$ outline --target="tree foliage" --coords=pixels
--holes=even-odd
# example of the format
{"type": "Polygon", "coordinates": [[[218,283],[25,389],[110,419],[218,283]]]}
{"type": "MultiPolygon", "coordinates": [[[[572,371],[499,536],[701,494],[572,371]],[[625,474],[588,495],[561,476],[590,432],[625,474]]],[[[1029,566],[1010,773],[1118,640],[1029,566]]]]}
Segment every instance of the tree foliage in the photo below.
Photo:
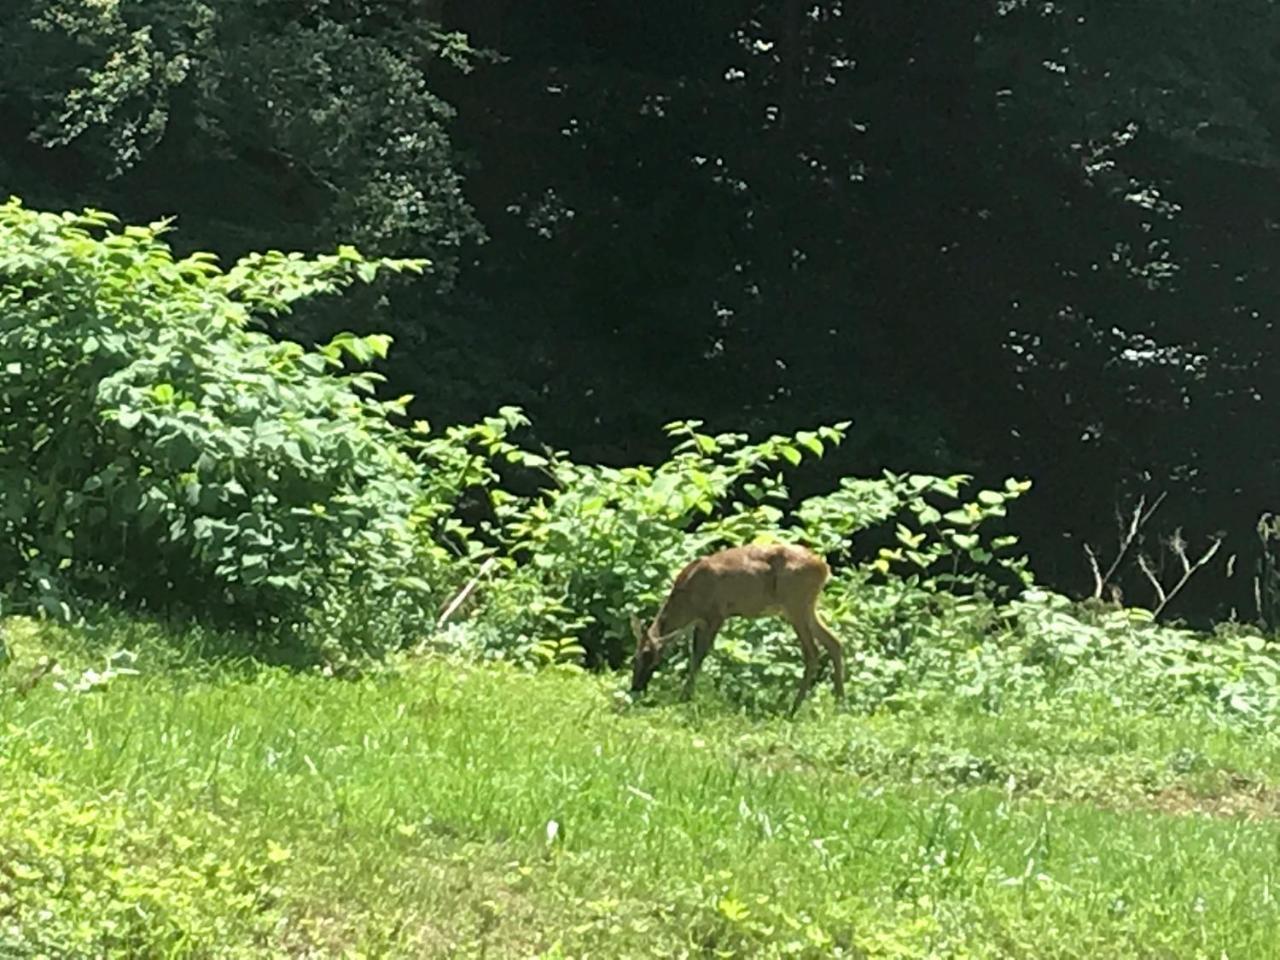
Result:
{"type": "Polygon", "coordinates": [[[452,271],[461,246],[481,233],[460,188],[455,153],[445,128],[454,111],[426,84],[428,68],[468,68],[472,55],[462,40],[416,18],[414,3],[311,2],[287,7],[260,0],[89,3],[84,0],[24,0],[0,17],[0,76],[8,106],[31,125],[31,138],[45,148],[74,148],[75,160],[88,166],[96,182],[115,179],[118,195],[133,199],[150,193],[149,204],[194,204],[206,220],[196,222],[204,236],[238,252],[256,245],[313,248],[344,238],[383,252],[426,252],[440,269],[452,271]]]}
{"type": "MultiPolygon", "coordinates": [[[[1199,536],[1225,529],[1235,576],[1221,563],[1202,580],[1216,589],[1178,601],[1197,614],[1252,612],[1257,517],[1269,509],[1280,450],[1254,424],[1272,411],[1275,206],[1269,184],[1274,170],[1275,10],[1265,0],[1140,2],[986,0],[969,4],[709,0],[704,3],[318,2],[285,6],[255,0],[88,3],[83,0],[24,0],[0,13],[0,119],[29,138],[0,144],[0,184],[47,208],[109,205],[138,220],[179,212],[184,249],[329,249],[350,238],[373,252],[430,256],[437,268],[413,285],[355,293],[359,324],[314,303],[272,330],[309,343],[344,329],[392,331],[401,345],[387,374],[434,418],[470,422],[503,402],[525,406],[545,439],[585,460],[618,464],[662,456],[660,424],[687,417],[766,435],[852,418],[850,438],[814,484],[861,467],[972,472],[993,483],[1009,468],[1039,482],[1026,523],[1039,568],[1062,587],[1088,588],[1082,541],[1109,542],[1116,505],[1170,493],[1143,549],[1153,553],[1178,524],[1199,536]]],[[[1134,567],[1121,580],[1141,597],[1146,584],[1134,567]]]]}

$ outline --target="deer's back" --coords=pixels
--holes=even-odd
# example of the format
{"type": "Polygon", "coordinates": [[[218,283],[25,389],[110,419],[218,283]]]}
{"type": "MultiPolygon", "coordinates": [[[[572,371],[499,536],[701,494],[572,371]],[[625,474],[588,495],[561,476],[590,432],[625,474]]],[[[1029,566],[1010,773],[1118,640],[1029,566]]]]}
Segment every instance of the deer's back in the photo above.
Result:
{"type": "Polygon", "coordinates": [[[677,578],[673,589],[701,608],[703,616],[757,616],[781,612],[789,605],[802,606],[811,605],[829,576],[829,568],[822,558],[803,547],[785,544],[751,544],[725,549],[698,559],[687,565],[677,578]]]}

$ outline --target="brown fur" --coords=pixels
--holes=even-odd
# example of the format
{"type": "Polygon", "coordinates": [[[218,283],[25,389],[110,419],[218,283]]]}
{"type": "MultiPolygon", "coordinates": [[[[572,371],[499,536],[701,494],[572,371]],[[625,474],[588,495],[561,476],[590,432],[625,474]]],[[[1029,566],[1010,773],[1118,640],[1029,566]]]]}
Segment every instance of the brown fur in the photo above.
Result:
{"type": "Polygon", "coordinates": [[[685,694],[691,697],[696,675],[724,621],[733,617],[783,616],[794,628],[805,659],[805,671],[791,709],[797,709],[813,684],[820,666],[820,646],[830,655],[834,667],[833,683],[838,700],[843,698],[844,667],[841,644],[823,622],[815,607],[820,594],[831,573],[826,561],[806,548],[787,544],[755,544],[725,549],[690,562],[677,575],[667,599],[648,629],[641,634],[637,627],[638,643],[633,672],[633,690],[639,692],[646,686],[661,657],[667,639],[692,623],[696,629],[685,694]]]}

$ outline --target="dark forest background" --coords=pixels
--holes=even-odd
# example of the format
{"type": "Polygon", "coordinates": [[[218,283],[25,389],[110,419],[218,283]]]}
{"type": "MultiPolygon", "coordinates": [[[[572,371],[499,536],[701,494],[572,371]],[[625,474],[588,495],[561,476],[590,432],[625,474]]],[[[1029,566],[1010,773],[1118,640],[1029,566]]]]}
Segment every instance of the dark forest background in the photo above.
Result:
{"type": "MultiPolygon", "coordinates": [[[[393,333],[390,393],[415,392],[417,413],[437,423],[478,419],[505,402],[524,406],[540,439],[583,460],[617,463],[661,457],[669,445],[659,425],[679,417],[758,434],[853,419],[852,439],[825,463],[830,476],[888,468],[1035,480],[1016,517],[1040,578],[1077,596],[1094,590],[1083,544],[1114,556],[1118,516],[1163,497],[1139,545],[1153,566],[1179,562],[1167,545],[1179,529],[1192,559],[1219,536],[1224,546],[1173,608],[1187,618],[1270,616],[1270,548],[1257,523],[1276,503],[1280,351],[1276,350],[1280,16],[1271,0],[972,0],[699,1],[561,0],[124,0],[13,0],[0,11],[0,192],[44,209],[102,207],[134,221],[176,216],[176,247],[216,251],[225,262],[254,249],[325,251],[352,241],[368,254],[429,255],[435,266],[424,280],[375,287],[284,321],[278,333],[313,341],[342,329],[393,333]]],[[[1130,602],[1152,598],[1133,549],[1118,580],[1130,602]]]]}

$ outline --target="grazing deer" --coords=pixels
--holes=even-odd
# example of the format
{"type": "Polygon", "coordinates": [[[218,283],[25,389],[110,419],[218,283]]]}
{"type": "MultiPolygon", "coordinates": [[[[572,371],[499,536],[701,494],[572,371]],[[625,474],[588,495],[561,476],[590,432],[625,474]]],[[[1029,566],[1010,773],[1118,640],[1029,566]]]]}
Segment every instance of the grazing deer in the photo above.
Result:
{"type": "Polygon", "coordinates": [[[815,607],[819,596],[831,573],[824,559],[800,546],[781,544],[756,544],[725,549],[692,561],[679,573],[664,604],[647,630],[642,631],[640,621],[631,617],[637,645],[633,666],[632,694],[643,692],[662,658],[666,641],[690,624],[697,624],[684,692],[685,699],[692,696],[696,675],[725,620],[735,616],[751,618],[772,615],[783,615],[795,629],[805,661],[805,669],[791,709],[793,714],[809,691],[820,669],[819,644],[829,653],[833,666],[833,685],[837,699],[843,701],[844,662],[841,643],[824,624],[815,607]]]}

